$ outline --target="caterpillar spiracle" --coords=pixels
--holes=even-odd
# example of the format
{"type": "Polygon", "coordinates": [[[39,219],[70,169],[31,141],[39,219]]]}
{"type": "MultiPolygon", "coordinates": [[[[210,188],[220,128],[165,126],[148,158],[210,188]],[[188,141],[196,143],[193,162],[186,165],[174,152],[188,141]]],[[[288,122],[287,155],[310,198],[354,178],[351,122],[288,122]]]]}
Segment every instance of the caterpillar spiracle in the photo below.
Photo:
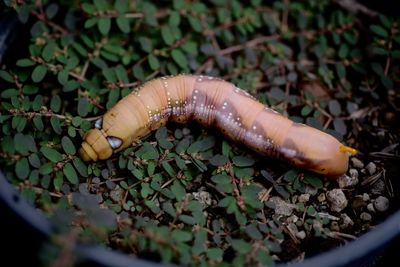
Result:
{"type": "Polygon", "coordinates": [[[332,136],[319,130],[306,125],[294,122],[259,102],[246,92],[230,83],[218,78],[207,76],[183,75],[162,77],[148,82],[122,99],[101,118],[95,122],[95,128],[86,133],[80,149],[81,158],[86,161],[105,160],[115,153],[120,151],[171,120],[180,123],[185,123],[190,120],[194,120],[207,127],[215,127],[221,131],[224,136],[236,142],[242,143],[259,154],[287,161],[292,165],[331,177],[339,176],[345,173],[348,167],[349,156],[356,153],[355,149],[345,146],[332,136]]]}

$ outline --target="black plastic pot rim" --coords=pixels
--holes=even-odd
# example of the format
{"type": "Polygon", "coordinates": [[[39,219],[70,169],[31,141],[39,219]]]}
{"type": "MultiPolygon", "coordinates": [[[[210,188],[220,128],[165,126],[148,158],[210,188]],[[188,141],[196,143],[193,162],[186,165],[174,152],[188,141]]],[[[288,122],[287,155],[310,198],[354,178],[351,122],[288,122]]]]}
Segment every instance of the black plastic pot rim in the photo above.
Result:
{"type": "MultiPolygon", "coordinates": [[[[289,264],[292,267],[302,267],[317,266],[332,267],[347,266],[380,251],[396,238],[400,236],[400,211],[391,215],[374,229],[358,238],[357,240],[352,241],[347,244],[342,246],[305,259],[301,262],[289,264]]],[[[51,222],[46,218],[42,212],[33,207],[21,197],[18,191],[9,183],[0,171],[0,201],[2,201],[15,212],[14,213],[46,237],[50,237],[54,232],[54,228],[51,222]]],[[[113,266],[117,267],[134,266],[142,267],[173,266],[145,260],[126,255],[120,252],[110,250],[103,247],[97,246],[77,245],[75,253],[82,259],[91,261],[99,264],[103,266],[113,266]]],[[[277,266],[288,266],[288,264],[280,264],[277,266]]]]}

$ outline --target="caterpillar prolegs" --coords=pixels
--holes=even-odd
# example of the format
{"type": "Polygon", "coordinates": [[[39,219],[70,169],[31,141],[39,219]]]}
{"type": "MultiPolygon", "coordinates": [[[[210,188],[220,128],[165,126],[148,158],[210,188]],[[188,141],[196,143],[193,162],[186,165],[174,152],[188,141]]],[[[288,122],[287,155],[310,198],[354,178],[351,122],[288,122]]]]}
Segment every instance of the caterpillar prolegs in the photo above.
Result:
{"type": "Polygon", "coordinates": [[[107,159],[113,154],[125,148],[146,135],[151,131],[165,124],[170,120],[180,123],[184,123],[190,120],[194,120],[207,127],[215,127],[231,140],[242,143],[259,154],[287,161],[295,166],[332,177],[339,176],[346,172],[350,154],[354,154],[355,150],[345,146],[332,136],[314,128],[292,121],[254,99],[251,95],[230,83],[218,78],[206,76],[180,75],[153,79],[121,100],[100,119],[95,124],[95,128],[86,133],[79,153],[84,161],[94,161],[107,159]]]}

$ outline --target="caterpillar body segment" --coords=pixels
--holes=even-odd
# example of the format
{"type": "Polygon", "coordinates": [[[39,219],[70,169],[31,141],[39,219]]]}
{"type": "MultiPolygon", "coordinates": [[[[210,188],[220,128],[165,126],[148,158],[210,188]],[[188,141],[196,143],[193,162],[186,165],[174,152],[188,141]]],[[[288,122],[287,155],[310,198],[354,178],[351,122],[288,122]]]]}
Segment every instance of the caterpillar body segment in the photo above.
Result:
{"type": "Polygon", "coordinates": [[[122,99],[99,120],[95,124],[95,129],[90,130],[85,136],[80,151],[81,157],[86,161],[94,161],[107,159],[113,154],[129,146],[134,142],[142,138],[151,131],[165,125],[169,120],[184,123],[190,120],[194,120],[206,127],[213,127],[219,129],[225,136],[234,141],[242,143],[259,154],[284,160],[298,167],[331,177],[339,176],[345,173],[348,167],[348,161],[350,154],[354,154],[355,150],[345,146],[332,136],[314,128],[294,122],[259,102],[246,92],[238,88],[233,84],[218,78],[206,76],[180,75],[169,77],[164,77],[147,82],[140,88],[122,99]]]}

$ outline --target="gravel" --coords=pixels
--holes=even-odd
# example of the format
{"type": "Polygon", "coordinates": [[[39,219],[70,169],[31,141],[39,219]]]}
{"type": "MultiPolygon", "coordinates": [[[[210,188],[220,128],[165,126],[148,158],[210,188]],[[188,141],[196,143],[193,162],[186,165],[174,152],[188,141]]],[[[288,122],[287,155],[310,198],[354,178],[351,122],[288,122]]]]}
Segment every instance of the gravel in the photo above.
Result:
{"type": "Polygon", "coordinates": [[[326,196],[329,203],[330,208],[332,211],[339,212],[346,208],[348,201],[344,193],[341,189],[334,189],[327,192],[326,196]]]}

